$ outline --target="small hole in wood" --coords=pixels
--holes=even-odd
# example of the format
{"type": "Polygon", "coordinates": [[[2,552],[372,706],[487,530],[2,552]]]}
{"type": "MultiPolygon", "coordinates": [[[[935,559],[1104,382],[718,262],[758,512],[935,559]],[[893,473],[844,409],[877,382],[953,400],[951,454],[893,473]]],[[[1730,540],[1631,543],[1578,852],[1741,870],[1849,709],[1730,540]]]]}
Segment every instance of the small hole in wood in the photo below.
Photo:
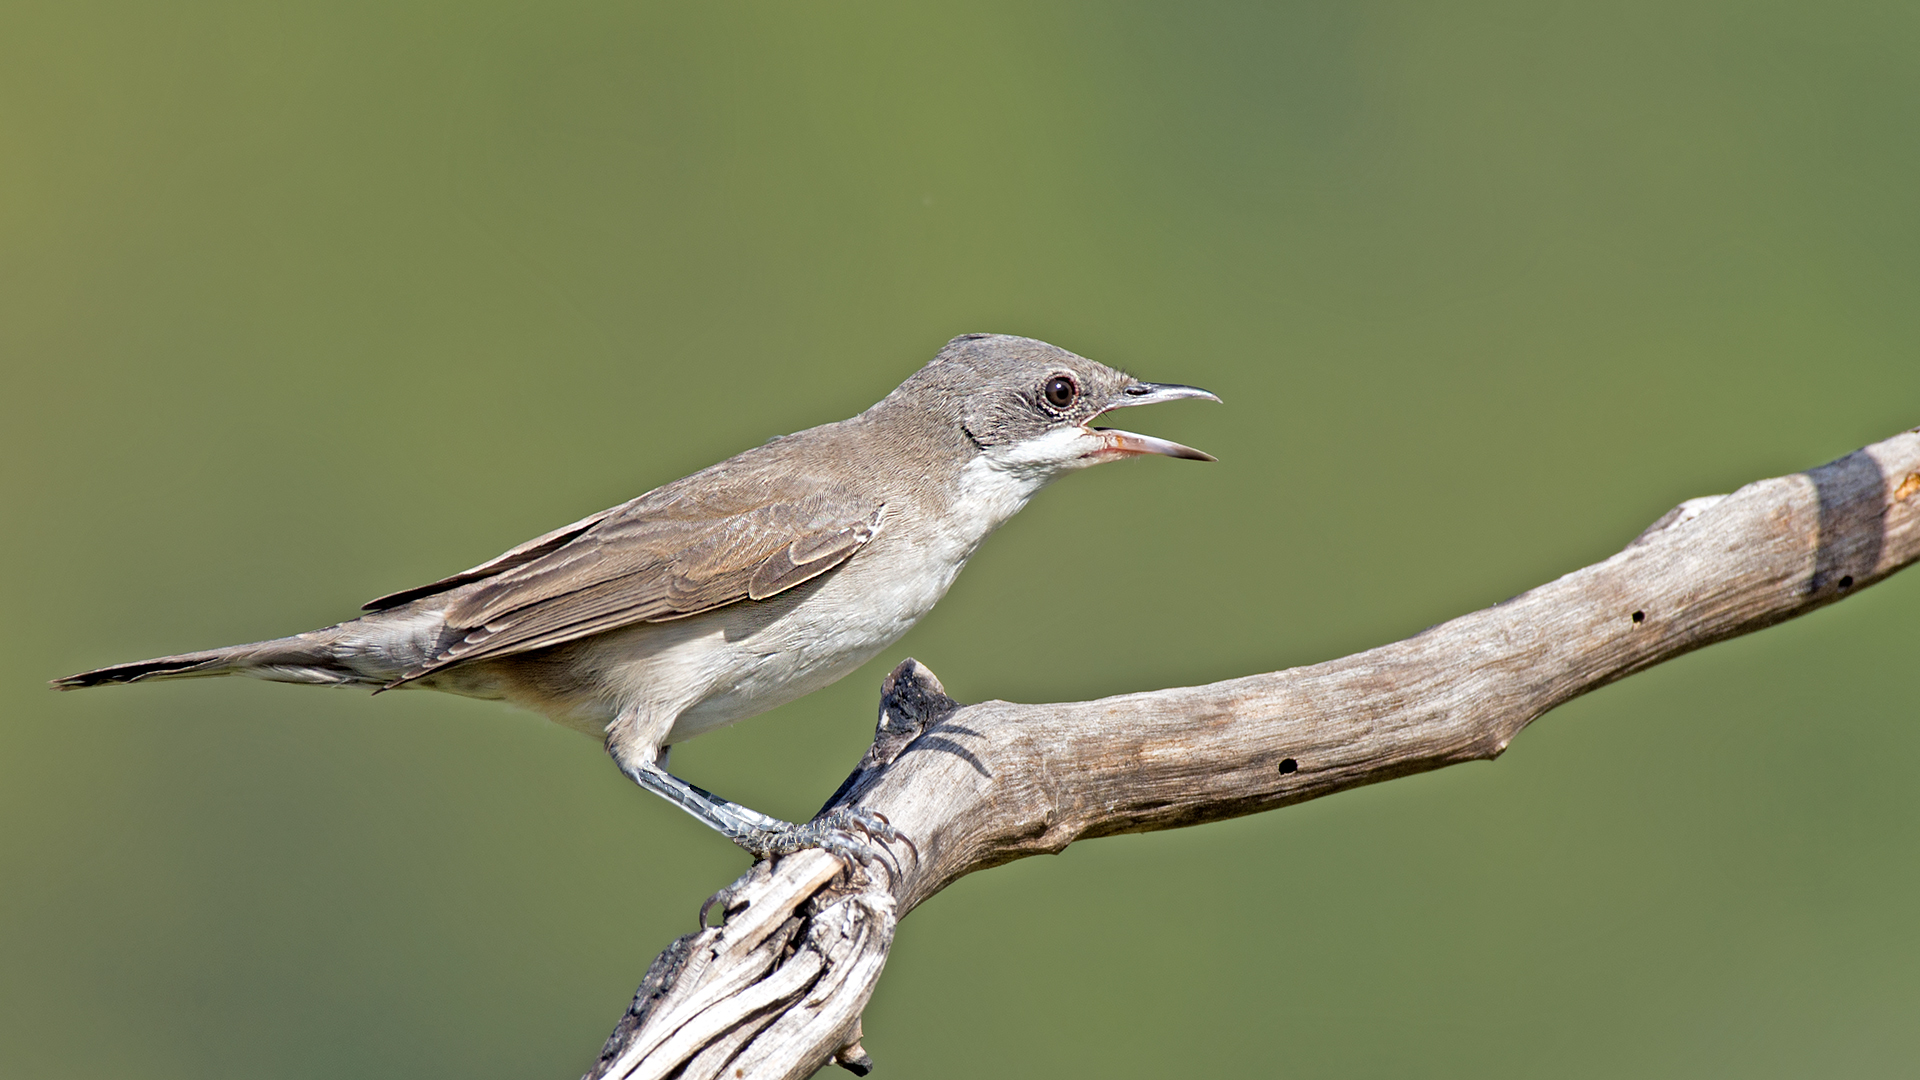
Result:
{"type": "Polygon", "coordinates": [[[1635,624],[1642,623],[1645,619],[1645,615],[1644,611],[1634,611],[1631,615],[1631,619],[1635,624]]]}
{"type": "Polygon", "coordinates": [[[1844,590],[1851,588],[1854,582],[1854,578],[1850,575],[1845,575],[1839,580],[1838,584],[1839,588],[1844,590]]]}
{"type": "Polygon", "coordinates": [[[1298,770],[1298,764],[1296,760],[1292,758],[1286,758],[1279,763],[1278,770],[1280,774],[1290,774],[1298,770]]]}

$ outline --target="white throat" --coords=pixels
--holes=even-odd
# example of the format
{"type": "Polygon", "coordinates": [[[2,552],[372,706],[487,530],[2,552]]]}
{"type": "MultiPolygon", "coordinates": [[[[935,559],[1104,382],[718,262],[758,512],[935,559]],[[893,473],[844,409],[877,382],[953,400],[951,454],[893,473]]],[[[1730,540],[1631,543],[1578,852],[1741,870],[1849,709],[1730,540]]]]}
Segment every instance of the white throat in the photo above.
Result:
{"type": "Polygon", "coordinates": [[[1087,453],[1099,438],[1081,426],[1051,430],[1037,437],[1007,445],[987,448],[962,468],[957,498],[949,513],[956,539],[963,540],[966,554],[1019,511],[1045,485],[1063,474],[1096,463],[1087,453]]]}

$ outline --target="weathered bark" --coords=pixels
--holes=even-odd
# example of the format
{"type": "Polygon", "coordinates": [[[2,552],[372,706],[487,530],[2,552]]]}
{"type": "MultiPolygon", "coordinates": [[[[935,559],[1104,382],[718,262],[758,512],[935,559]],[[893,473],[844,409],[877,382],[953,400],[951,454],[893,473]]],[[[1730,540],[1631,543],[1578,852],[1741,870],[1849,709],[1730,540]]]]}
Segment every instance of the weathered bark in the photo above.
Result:
{"type": "Polygon", "coordinates": [[[870,1066],[859,1046],[859,1017],[885,960],[896,920],[961,876],[1028,855],[1059,851],[1077,839],[1198,824],[1289,805],[1345,789],[1498,754],[1536,717],[1578,695],[1703,646],[1790,619],[1858,592],[1920,558],[1920,428],[1810,471],[1753,483],[1730,495],[1690,500],[1666,515],[1616,555],[1500,604],[1444,623],[1411,638],[1327,663],[1209,684],[1068,704],[956,703],[911,659],[887,677],[875,745],[830,803],[878,809],[912,841],[885,845],[885,857],[846,873],[837,858],[814,850],[758,866],[715,898],[728,922],[679,939],[661,955],[589,1077],[804,1077],[835,1058],[858,1073],[870,1066]]]}

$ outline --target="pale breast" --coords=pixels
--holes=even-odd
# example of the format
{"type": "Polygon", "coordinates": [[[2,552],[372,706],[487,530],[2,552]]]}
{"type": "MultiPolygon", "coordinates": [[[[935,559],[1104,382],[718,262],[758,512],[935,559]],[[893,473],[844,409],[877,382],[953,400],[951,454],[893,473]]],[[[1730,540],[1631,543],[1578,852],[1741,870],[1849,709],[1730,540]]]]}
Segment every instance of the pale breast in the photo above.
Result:
{"type": "Polygon", "coordinates": [[[675,681],[692,688],[704,683],[704,693],[680,708],[666,740],[671,743],[756,715],[833,683],[877,655],[911,629],[947,592],[963,562],[912,551],[908,544],[875,542],[875,546],[842,570],[772,603],[735,605],[713,615],[721,616],[716,632],[673,652],[670,662],[683,670],[675,681]]]}

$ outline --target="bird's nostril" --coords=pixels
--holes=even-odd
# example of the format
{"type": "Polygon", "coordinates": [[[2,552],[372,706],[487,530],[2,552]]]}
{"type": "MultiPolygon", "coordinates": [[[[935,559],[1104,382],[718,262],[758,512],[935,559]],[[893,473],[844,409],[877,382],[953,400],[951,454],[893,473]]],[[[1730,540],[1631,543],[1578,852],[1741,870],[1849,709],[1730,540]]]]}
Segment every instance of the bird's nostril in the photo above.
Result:
{"type": "Polygon", "coordinates": [[[1125,388],[1124,392],[1130,396],[1143,396],[1149,393],[1149,388],[1144,385],[1138,384],[1134,384],[1125,388]]]}

